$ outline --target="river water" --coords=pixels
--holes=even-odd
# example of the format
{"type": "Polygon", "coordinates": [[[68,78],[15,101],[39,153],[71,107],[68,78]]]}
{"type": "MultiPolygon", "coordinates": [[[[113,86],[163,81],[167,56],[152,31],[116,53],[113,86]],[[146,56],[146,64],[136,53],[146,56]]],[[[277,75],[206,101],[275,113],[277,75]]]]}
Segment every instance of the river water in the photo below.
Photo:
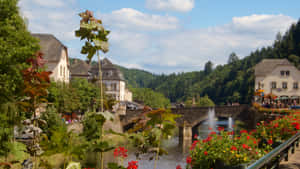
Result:
{"type": "MultiPolygon", "coordinates": [[[[181,165],[183,169],[184,167],[185,169],[186,162],[186,158],[189,154],[182,154],[181,149],[179,146],[179,139],[178,137],[174,137],[166,141],[165,139],[163,142],[163,147],[168,151],[168,155],[161,156],[157,164],[157,169],[176,169],[176,165],[181,165]]],[[[209,128],[216,130],[219,126],[231,131],[233,128],[234,121],[232,118],[226,119],[216,119],[214,115],[214,111],[213,109],[208,112],[208,115],[209,119],[208,119],[198,126],[198,137],[201,139],[205,139],[212,130],[209,130],[209,128]]],[[[154,168],[154,160],[149,161],[149,157],[145,157],[141,159],[137,160],[135,156],[134,154],[129,154],[129,156],[125,162],[127,163],[127,162],[132,160],[136,160],[138,161],[139,169],[150,169],[154,168]]]]}

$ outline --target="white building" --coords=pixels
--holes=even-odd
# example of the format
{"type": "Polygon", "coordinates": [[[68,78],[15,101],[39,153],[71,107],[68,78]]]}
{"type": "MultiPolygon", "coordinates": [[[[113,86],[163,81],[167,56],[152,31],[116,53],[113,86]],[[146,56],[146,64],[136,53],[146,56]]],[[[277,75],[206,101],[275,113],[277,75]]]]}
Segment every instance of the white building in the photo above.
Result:
{"type": "MultiPolygon", "coordinates": [[[[103,84],[105,85],[106,89],[106,93],[114,98],[118,101],[132,101],[132,94],[126,87],[125,79],[124,79],[123,75],[118,68],[117,68],[106,58],[104,59],[103,59],[101,63],[102,77],[103,84]]],[[[98,79],[98,65],[94,65],[91,69],[91,73],[94,79],[98,79]]]]}
{"type": "Polygon", "coordinates": [[[258,63],[255,67],[255,89],[256,91],[260,89],[263,91],[264,95],[271,94],[276,95],[279,100],[284,100],[290,102],[296,101],[299,105],[300,91],[299,87],[300,77],[300,71],[291,63],[286,59],[265,59],[258,63]]]}
{"type": "Polygon", "coordinates": [[[41,48],[41,52],[44,54],[43,57],[46,60],[46,64],[45,64],[47,71],[51,71],[52,73],[49,77],[55,81],[59,81],[62,82],[69,83],[69,76],[70,72],[69,69],[68,52],[67,47],[62,44],[56,37],[50,34],[33,34],[31,35],[39,39],[40,41],[39,43],[41,48]]]}

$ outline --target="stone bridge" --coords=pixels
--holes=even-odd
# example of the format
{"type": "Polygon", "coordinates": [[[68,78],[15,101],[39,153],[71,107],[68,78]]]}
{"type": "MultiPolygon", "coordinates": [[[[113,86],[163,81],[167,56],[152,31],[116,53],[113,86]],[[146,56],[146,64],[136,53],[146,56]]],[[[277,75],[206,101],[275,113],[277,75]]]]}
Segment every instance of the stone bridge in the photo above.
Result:
{"type": "MultiPolygon", "coordinates": [[[[171,109],[173,113],[181,115],[181,117],[176,120],[179,128],[179,142],[182,147],[184,152],[188,151],[188,147],[191,145],[193,136],[196,132],[197,127],[204,121],[208,119],[208,111],[213,107],[191,107],[189,108],[175,108],[171,109]]],[[[238,105],[236,106],[214,106],[215,113],[215,117],[219,117],[226,118],[232,117],[234,119],[241,119],[244,121],[253,119],[253,116],[249,116],[249,111],[250,105],[238,105]]],[[[121,122],[125,131],[132,127],[141,114],[143,110],[136,110],[132,111],[127,109],[125,116],[121,116],[121,122]]]]}

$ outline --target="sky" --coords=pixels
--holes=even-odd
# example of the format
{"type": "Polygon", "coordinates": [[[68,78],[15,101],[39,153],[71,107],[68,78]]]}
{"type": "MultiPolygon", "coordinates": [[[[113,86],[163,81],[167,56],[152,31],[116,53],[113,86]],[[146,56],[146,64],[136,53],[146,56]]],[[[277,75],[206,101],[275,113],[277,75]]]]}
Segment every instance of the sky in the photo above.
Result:
{"type": "Polygon", "coordinates": [[[104,27],[111,31],[109,38],[110,51],[105,54],[101,53],[101,58],[106,57],[114,63],[130,68],[136,68],[146,70],[158,74],[164,73],[164,74],[204,70],[202,69],[207,61],[212,61],[215,65],[226,64],[229,54],[234,52],[241,58],[262,47],[272,45],[278,32],[285,33],[291,25],[299,20],[300,13],[299,8],[300,4],[300,0],[291,0],[287,1],[281,0],[208,0],[19,0],[19,6],[22,14],[28,21],[28,28],[33,33],[49,33],[54,35],[68,47],[69,57],[85,59],[85,55],[79,53],[84,42],[74,36],[74,31],[79,28],[80,20],[79,13],[88,10],[93,11],[95,16],[103,21],[104,27]]]}

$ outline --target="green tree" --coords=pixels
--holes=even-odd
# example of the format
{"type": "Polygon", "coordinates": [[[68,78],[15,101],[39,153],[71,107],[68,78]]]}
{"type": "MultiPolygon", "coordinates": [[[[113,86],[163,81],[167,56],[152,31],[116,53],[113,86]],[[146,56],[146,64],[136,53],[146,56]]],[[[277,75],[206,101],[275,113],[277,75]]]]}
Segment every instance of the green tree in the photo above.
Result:
{"type": "Polygon", "coordinates": [[[10,143],[13,139],[12,127],[17,123],[20,115],[18,109],[17,102],[21,99],[22,95],[23,78],[22,77],[21,71],[30,65],[25,61],[33,56],[33,55],[39,48],[37,39],[33,38],[27,30],[24,22],[22,18],[19,13],[19,9],[17,6],[17,0],[1,0],[0,3],[0,72],[0,129],[1,127],[0,136],[0,156],[5,155],[10,151],[10,143]]]}
{"type": "Polygon", "coordinates": [[[144,104],[153,108],[168,108],[170,107],[170,103],[169,99],[168,99],[162,94],[158,92],[156,92],[148,88],[132,88],[133,96],[133,100],[140,102],[143,102],[144,104]]]}
{"type": "Polygon", "coordinates": [[[211,61],[207,61],[209,62],[205,63],[204,70],[205,74],[210,74],[213,70],[213,63],[211,61]]]}
{"type": "Polygon", "coordinates": [[[235,62],[239,60],[238,55],[237,57],[236,53],[233,52],[229,55],[228,62],[226,63],[230,64],[235,62]]]}

